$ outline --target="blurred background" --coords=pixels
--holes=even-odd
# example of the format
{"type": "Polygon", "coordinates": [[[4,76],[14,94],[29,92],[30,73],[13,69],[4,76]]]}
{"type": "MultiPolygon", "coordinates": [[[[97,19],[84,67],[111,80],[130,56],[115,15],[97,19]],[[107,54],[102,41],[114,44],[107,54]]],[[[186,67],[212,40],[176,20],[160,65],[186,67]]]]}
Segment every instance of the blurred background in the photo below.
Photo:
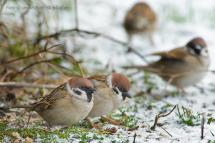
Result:
{"type": "MultiPolygon", "coordinates": [[[[121,66],[135,64],[145,64],[143,60],[137,56],[131,53],[127,53],[127,47],[112,40],[109,37],[127,43],[127,36],[123,27],[123,23],[126,13],[133,5],[140,1],[134,0],[112,0],[108,1],[102,0],[95,0],[91,1],[83,0],[77,2],[77,16],[79,29],[93,32],[90,34],[85,33],[79,34],[75,31],[64,32],[76,28],[76,23],[75,2],[70,0],[61,0],[33,1],[1,0],[1,30],[2,36],[0,37],[1,43],[0,57],[3,62],[13,58],[27,55],[31,50],[36,51],[35,44],[39,49],[43,47],[48,39],[50,44],[62,43],[61,49],[68,52],[79,61],[82,61],[82,66],[87,74],[108,73],[114,70],[118,71],[122,71],[121,66]],[[60,34],[49,38],[44,38],[43,36],[54,34],[60,34]],[[94,31],[97,34],[103,34],[109,38],[93,34],[94,31]],[[38,41],[42,36],[44,39],[38,41]]],[[[142,55],[148,54],[155,51],[166,50],[177,47],[182,46],[195,36],[202,36],[207,42],[212,60],[211,69],[215,68],[213,55],[215,54],[214,45],[215,26],[214,22],[215,18],[215,3],[211,0],[202,1],[200,0],[182,0],[177,2],[169,0],[164,1],[158,0],[147,0],[144,2],[148,3],[157,15],[157,25],[153,37],[154,45],[152,45],[144,34],[135,35],[132,41],[132,47],[142,55]]],[[[59,59],[54,62],[71,69],[70,72],[78,74],[75,70],[78,69],[70,62],[62,61],[59,59]]],[[[208,78],[208,80],[213,79],[214,78],[208,78]]]]}

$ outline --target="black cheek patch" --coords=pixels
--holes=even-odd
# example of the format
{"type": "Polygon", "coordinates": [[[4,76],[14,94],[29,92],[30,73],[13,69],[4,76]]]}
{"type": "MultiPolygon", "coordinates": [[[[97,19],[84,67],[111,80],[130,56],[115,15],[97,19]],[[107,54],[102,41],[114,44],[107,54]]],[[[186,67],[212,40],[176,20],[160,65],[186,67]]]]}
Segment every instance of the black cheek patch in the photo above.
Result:
{"type": "Polygon", "coordinates": [[[81,95],[81,92],[78,90],[74,90],[76,89],[72,90],[78,95],[81,95]]]}
{"type": "Polygon", "coordinates": [[[198,55],[202,54],[201,53],[201,49],[193,48],[194,52],[198,55]]]}
{"type": "Polygon", "coordinates": [[[94,88],[83,87],[79,88],[84,91],[85,91],[86,95],[87,93],[87,98],[88,102],[91,102],[92,98],[92,94],[96,91],[94,88]]]}
{"type": "Polygon", "coordinates": [[[190,50],[194,51],[192,52],[196,54],[196,55],[200,55],[202,50],[203,49],[201,45],[196,45],[192,43],[189,43],[188,46],[190,49],[190,50]],[[197,47],[198,46],[200,47],[197,47]]]}

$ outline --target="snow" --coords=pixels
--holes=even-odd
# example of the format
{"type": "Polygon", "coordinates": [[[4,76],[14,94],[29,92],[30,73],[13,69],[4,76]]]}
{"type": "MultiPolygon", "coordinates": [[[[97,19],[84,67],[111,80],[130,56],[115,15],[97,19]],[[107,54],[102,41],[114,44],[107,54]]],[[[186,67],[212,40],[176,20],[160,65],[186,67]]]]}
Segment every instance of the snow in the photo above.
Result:
{"type": "MultiPolygon", "coordinates": [[[[123,106],[128,107],[133,106],[137,104],[139,110],[134,114],[138,119],[138,125],[140,126],[137,130],[130,132],[120,128],[111,138],[118,138],[117,135],[121,135],[125,139],[129,139],[129,143],[133,141],[134,132],[137,134],[136,141],[137,143],[148,142],[152,143],[163,142],[168,143],[175,142],[186,143],[184,142],[197,143],[195,142],[205,143],[210,140],[214,141],[215,137],[211,134],[215,132],[215,123],[205,124],[205,131],[203,140],[200,139],[200,125],[194,126],[188,126],[178,122],[180,121],[176,110],[170,115],[159,120],[159,122],[165,125],[161,126],[166,129],[172,136],[168,135],[162,128],[157,127],[155,131],[151,131],[150,128],[154,121],[155,115],[167,104],[183,106],[192,110],[193,114],[202,113],[206,113],[206,120],[210,117],[215,117],[215,110],[214,83],[214,74],[208,73],[207,77],[198,85],[211,90],[207,90],[203,93],[193,87],[186,89],[187,93],[185,95],[163,98],[160,100],[156,101],[148,95],[142,98],[140,103],[136,104],[132,98],[123,106]],[[150,102],[154,105],[150,111],[146,106],[150,102]]],[[[154,51],[167,50],[183,45],[192,38],[196,36],[202,36],[207,42],[211,59],[211,64],[210,69],[215,69],[215,57],[214,59],[215,51],[214,47],[215,45],[215,18],[214,14],[215,10],[215,0],[180,0],[176,1],[168,0],[146,0],[157,13],[159,20],[158,27],[156,33],[154,34],[155,46],[151,46],[146,36],[136,36],[132,43],[135,48],[143,55],[154,51]],[[183,17],[185,20],[181,22],[177,22],[176,17],[178,16],[183,17]],[[173,10],[177,14],[174,16],[173,10]]],[[[96,38],[88,38],[76,37],[62,39],[62,41],[66,42],[71,52],[77,47],[72,44],[71,43],[75,40],[78,47],[82,47],[82,53],[72,53],[76,58],[85,60],[83,67],[87,68],[88,72],[92,73],[96,70],[106,69],[104,73],[108,73],[115,69],[120,72],[125,72],[120,68],[122,65],[141,64],[145,64],[140,58],[133,54],[126,54],[126,48],[116,43],[100,37],[96,38]],[[111,67],[106,68],[107,64],[111,67]]],[[[91,31],[95,31],[109,35],[121,41],[126,41],[126,35],[122,25],[125,12],[135,3],[139,0],[79,0],[78,5],[79,25],[81,29],[86,29],[91,31]]],[[[74,27],[74,13],[64,12],[60,17],[60,21],[56,22],[52,19],[48,24],[55,30],[56,29],[65,29],[74,27]]],[[[133,84],[131,92],[135,93],[145,88],[140,74],[133,79],[138,80],[138,82],[133,84]]],[[[158,84],[159,90],[163,88],[165,84],[157,77],[153,77],[153,82],[158,84]]],[[[103,142],[110,142],[110,138],[108,136],[103,142]]],[[[126,114],[133,114],[131,111],[126,114]]],[[[57,3],[56,1],[52,0],[53,3],[57,3]]]]}

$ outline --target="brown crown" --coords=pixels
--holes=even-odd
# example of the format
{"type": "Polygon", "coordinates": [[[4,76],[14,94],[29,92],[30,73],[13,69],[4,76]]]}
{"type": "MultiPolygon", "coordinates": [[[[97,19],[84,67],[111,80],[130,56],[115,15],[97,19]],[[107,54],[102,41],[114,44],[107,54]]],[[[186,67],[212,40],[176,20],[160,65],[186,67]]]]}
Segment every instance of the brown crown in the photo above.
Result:
{"type": "Polygon", "coordinates": [[[70,78],[69,83],[72,88],[85,87],[93,88],[93,83],[89,80],[85,78],[79,77],[75,77],[71,79],[70,78]]]}
{"type": "Polygon", "coordinates": [[[127,77],[121,74],[117,73],[112,73],[112,85],[114,88],[114,86],[119,88],[120,89],[125,91],[123,92],[128,92],[130,88],[130,83],[127,77]]]}
{"type": "Polygon", "coordinates": [[[207,47],[207,45],[204,39],[200,37],[196,37],[192,39],[186,44],[188,47],[192,47],[192,45],[201,45],[203,47],[207,47]]]}

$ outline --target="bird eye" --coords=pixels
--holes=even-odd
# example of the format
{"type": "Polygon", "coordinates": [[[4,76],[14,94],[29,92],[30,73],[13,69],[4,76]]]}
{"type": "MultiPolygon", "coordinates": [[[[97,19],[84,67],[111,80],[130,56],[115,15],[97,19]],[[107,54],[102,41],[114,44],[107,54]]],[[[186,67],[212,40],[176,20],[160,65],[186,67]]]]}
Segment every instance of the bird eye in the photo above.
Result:
{"type": "Polygon", "coordinates": [[[119,94],[119,90],[117,90],[117,87],[114,87],[113,90],[116,94],[119,94]]]}
{"type": "Polygon", "coordinates": [[[76,89],[72,90],[78,95],[81,95],[82,93],[82,92],[76,89]]]}
{"type": "Polygon", "coordinates": [[[93,88],[83,87],[79,88],[87,94],[93,94],[95,91],[95,89],[93,88]]]}

